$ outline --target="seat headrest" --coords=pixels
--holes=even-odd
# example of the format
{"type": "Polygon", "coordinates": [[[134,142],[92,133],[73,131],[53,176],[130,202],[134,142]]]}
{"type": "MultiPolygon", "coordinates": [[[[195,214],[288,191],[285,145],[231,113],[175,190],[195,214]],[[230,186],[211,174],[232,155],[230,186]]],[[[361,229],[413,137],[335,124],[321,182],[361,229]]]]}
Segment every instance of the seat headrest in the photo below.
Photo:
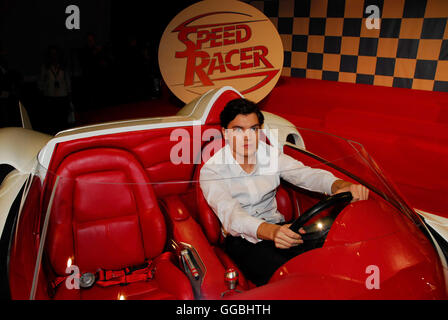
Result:
{"type": "Polygon", "coordinates": [[[210,101],[209,103],[213,103],[208,114],[205,124],[209,125],[220,124],[220,115],[226,104],[232,100],[243,97],[237,92],[229,89],[222,92],[219,96],[214,102],[210,101]]]}

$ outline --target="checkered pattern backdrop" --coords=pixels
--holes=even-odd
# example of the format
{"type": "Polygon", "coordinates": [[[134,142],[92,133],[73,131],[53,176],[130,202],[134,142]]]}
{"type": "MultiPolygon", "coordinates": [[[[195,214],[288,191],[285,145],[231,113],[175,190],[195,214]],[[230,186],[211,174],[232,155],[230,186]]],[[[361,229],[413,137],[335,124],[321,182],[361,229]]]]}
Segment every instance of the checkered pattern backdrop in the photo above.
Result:
{"type": "Polygon", "coordinates": [[[272,21],[279,31],[284,47],[284,62],[283,75],[356,83],[439,91],[448,91],[448,30],[447,26],[448,8],[448,0],[267,0],[248,2],[264,12],[272,21]],[[380,29],[367,29],[365,20],[371,15],[365,12],[368,5],[376,5],[380,10],[380,29]]]}

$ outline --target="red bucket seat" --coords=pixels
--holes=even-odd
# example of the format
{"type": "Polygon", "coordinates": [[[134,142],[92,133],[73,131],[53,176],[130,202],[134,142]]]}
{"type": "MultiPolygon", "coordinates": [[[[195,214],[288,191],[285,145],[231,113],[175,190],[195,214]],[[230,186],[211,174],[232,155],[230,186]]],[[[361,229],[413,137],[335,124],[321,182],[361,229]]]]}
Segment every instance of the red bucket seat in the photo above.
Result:
{"type": "Polygon", "coordinates": [[[97,284],[87,289],[68,289],[63,281],[56,289],[54,299],[116,299],[123,295],[125,299],[194,299],[189,279],[173,264],[174,257],[168,253],[163,254],[166,241],[166,225],[149,180],[142,166],[132,154],[124,150],[109,148],[97,148],[77,152],[66,157],[58,168],[56,174],[61,177],[56,190],[50,220],[46,245],[46,262],[58,277],[66,276],[67,259],[72,258],[72,264],[78,266],[81,273],[90,272],[95,273],[98,269],[107,270],[118,270],[143,264],[151,260],[154,267],[154,276],[149,280],[130,283],[126,285],[113,285],[104,287],[97,284]]]}

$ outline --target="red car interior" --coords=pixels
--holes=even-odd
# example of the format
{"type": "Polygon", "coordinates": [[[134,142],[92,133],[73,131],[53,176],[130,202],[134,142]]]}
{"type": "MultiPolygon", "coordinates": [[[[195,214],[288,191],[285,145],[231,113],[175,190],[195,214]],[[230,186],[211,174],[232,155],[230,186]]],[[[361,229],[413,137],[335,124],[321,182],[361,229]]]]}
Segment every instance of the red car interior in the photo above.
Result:
{"type": "Polygon", "coordinates": [[[129,284],[125,286],[100,287],[96,285],[88,290],[69,290],[64,286],[58,286],[55,299],[115,299],[121,294],[132,299],[189,299],[193,298],[188,278],[165,256],[159,258],[164,250],[166,241],[166,225],[149,180],[140,163],[127,151],[111,148],[95,148],[72,153],[61,162],[56,173],[60,178],[56,191],[49,226],[46,244],[46,251],[50,265],[58,276],[64,276],[68,258],[73,258],[73,264],[77,265],[81,272],[95,272],[99,268],[103,270],[118,270],[151,261],[155,269],[154,278],[150,281],[129,284]]]}
{"type": "MultiPolygon", "coordinates": [[[[193,218],[196,214],[193,190],[190,184],[194,169],[194,154],[190,155],[190,163],[175,165],[170,160],[170,151],[177,141],[170,141],[171,128],[107,135],[64,142],[57,145],[51,161],[49,171],[65,178],[59,180],[50,222],[45,249],[51,269],[56,274],[52,277],[64,276],[68,258],[73,258],[73,264],[78,265],[82,273],[93,272],[97,269],[114,270],[140,264],[147,260],[155,260],[157,271],[153,281],[128,284],[123,291],[122,286],[96,287],[85,290],[66,290],[64,286],[58,286],[54,299],[116,299],[119,293],[131,299],[193,299],[191,286],[185,275],[165,255],[158,260],[166,245],[167,225],[176,239],[194,245],[209,268],[203,292],[204,298],[218,298],[216,287],[226,290],[223,279],[225,270],[232,262],[221,255],[221,260],[205,238],[201,238],[202,229],[193,218]],[[179,219],[178,214],[183,209],[186,219],[179,219]],[[171,184],[166,181],[185,181],[189,183],[171,184]],[[211,287],[213,294],[208,295],[207,286],[211,287]],[[180,223],[181,228],[177,237],[176,228],[180,223]],[[162,216],[158,201],[166,216],[162,216]],[[220,261],[227,261],[225,267],[220,261]],[[134,183],[131,188],[129,182],[134,183]],[[161,275],[170,275],[165,278],[161,275]]],[[[227,102],[240,96],[232,91],[227,91],[218,98],[214,105],[222,109],[227,102]]],[[[209,116],[211,125],[202,129],[219,125],[219,110],[213,108],[209,116]]],[[[55,182],[54,176],[48,174],[45,185],[46,202],[55,182]]],[[[50,279],[41,279],[37,297],[44,298],[45,284],[51,281],[52,275],[47,275],[50,279]]],[[[193,127],[183,127],[187,132],[192,136],[193,127]]],[[[190,138],[190,147],[195,142],[190,138]]],[[[248,286],[242,279],[241,284],[248,286]]]]}
{"type": "MultiPolygon", "coordinates": [[[[447,191],[448,170],[445,169],[448,162],[448,94],[444,92],[430,91],[349,83],[293,77],[281,76],[273,90],[258,104],[262,109],[284,117],[298,127],[332,133],[362,143],[378,163],[406,200],[413,207],[446,217],[445,209],[448,205],[448,199],[444,195],[447,191]]],[[[157,109],[152,105],[126,106],[128,118],[168,115],[174,115],[178,110],[165,98],[157,109]],[[152,114],[153,110],[160,110],[158,114],[152,114]]],[[[88,116],[90,123],[101,122],[105,119],[114,120],[123,119],[123,105],[110,112],[90,112],[88,116]]],[[[164,97],[170,97],[169,89],[164,85],[164,97]]]]}
{"type": "MultiPolygon", "coordinates": [[[[49,171],[60,177],[54,199],[45,247],[44,268],[39,280],[37,298],[74,299],[116,299],[122,294],[128,299],[220,299],[222,293],[228,289],[224,280],[225,271],[229,268],[239,269],[222,249],[222,238],[220,222],[203,197],[198,181],[200,169],[210,153],[208,147],[216,151],[223,146],[223,140],[201,141],[188,140],[192,151],[194,144],[200,144],[201,163],[193,163],[199,155],[191,153],[189,164],[175,164],[170,161],[170,151],[179,141],[170,141],[171,127],[98,136],[59,143],[56,147],[50,163],[49,171]],[[139,265],[149,260],[155,267],[154,276],[149,280],[130,283],[126,285],[94,286],[88,289],[70,290],[63,285],[57,287],[53,296],[47,291],[47,286],[54,278],[66,276],[67,261],[70,257],[82,272],[95,272],[99,268],[105,270],[116,270],[139,265]],[[206,269],[201,284],[200,296],[195,296],[191,283],[183,272],[175,255],[168,250],[168,239],[194,247],[206,269]],[[186,183],[169,183],[173,181],[186,183]]],[[[354,284],[331,278],[332,271],[337,269],[331,261],[333,252],[360,249],[334,243],[338,238],[332,237],[333,246],[309,251],[299,257],[303,264],[292,261],[275,274],[270,284],[257,289],[240,273],[238,289],[247,291],[240,296],[246,299],[312,297],[314,293],[318,294],[319,288],[314,288],[312,275],[320,272],[331,280],[327,283],[347,286],[342,289],[348,295],[358,291],[348,288],[354,284]],[[288,276],[296,268],[311,276],[301,282],[302,291],[287,286],[288,276]],[[305,260],[312,254],[313,259],[305,260]]],[[[309,193],[303,193],[285,183],[278,188],[276,199],[279,211],[284,214],[287,221],[295,218],[312,204],[319,200],[319,196],[309,193]]],[[[416,236],[416,255],[406,252],[402,256],[404,261],[395,261],[383,271],[392,279],[406,260],[405,254],[413,259],[409,267],[423,267],[428,260],[437,259],[432,248],[428,248],[429,244],[416,236]],[[425,256],[423,248],[430,251],[430,255],[425,256]]],[[[219,114],[227,102],[240,96],[232,91],[224,91],[216,101],[202,129],[219,128],[219,114]]],[[[19,264],[23,262],[24,256],[12,256],[10,270],[19,270],[11,275],[10,283],[25,283],[19,264]]],[[[409,231],[402,229],[389,244],[400,250],[408,237],[409,231]]],[[[43,186],[47,197],[55,183],[54,177],[48,176],[43,186]]],[[[28,299],[29,291],[16,289],[12,290],[13,298],[28,299]]],[[[35,239],[28,240],[26,250],[35,252],[39,241],[38,234],[35,239]]],[[[360,227],[374,215],[374,210],[366,210],[366,221],[355,220],[354,227],[360,227]]],[[[29,225],[19,226],[18,237],[36,227],[33,221],[29,225]]],[[[192,138],[194,129],[190,126],[177,128],[187,131],[192,138]]],[[[389,264],[389,256],[385,254],[377,259],[389,264]]],[[[332,169],[324,167],[343,179],[351,180],[332,169]]],[[[385,217],[377,221],[379,227],[388,221],[385,217]]],[[[343,224],[331,231],[336,235],[343,224]]],[[[387,241],[382,241],[381,248],[387,247],[387,241]]],[[[357,265],[366,263],[362,256],[357,265]]],[[[346,220],[353,216],[348,209],[346,220]]],[[[431,286],[422,287],[427,293],[431,286]]],[[[435,276],[429,282],[436,283],[435,276]]],[[[286,149],[285,153],[295,153],[286,149]]]]}
{"type": "MultiPolygon", "coordinates": [[[[154,211],[151,216],[160,218],[156,197],[165,216],[168,231],[175,241],[188,243],[194,247],[207,267],[207,272],[202,289],[202,298],[219,298],[219,293],[227,289],[224,282],[224,272],[228,267],[238,268],[224,252],[220,246],[222,239],[219,221],[204,199],[198,183],[188,184],[159,183],[170,181],[196,181],[202,164],[209,159],[203,159],[200,165],[188,164],[174,165],[170,160],[170,150],[178,142],[168,139],[172,129],[168,128],[95,137],[59,143],[49,166],[56,174],[71,179],[61,180],[54,199],[64,199],[55,203],[52,216],[48,237],[48,251],[52,267],[58,275],[64,275],[68,257],[75,257],[73,264],[79,265],[82,272],[94,271],[98,267],[105,269],[119,269],[130,265],[134,265],[157,256],[165,243],[165,225],[160,221],[157,225],[143,223],[136,208],[148,206],[154,211]],[[129,187],[125,184],[108,185],[103,195],[98,188],[98,182],[124,182],[130,179],[135,182],[153,183],[154,192],[146,185],[139,185],[138,190],[129,187]],[[117,233],[117,241],[121,246],[111,245],[104,233],[97,232],[106,228],[113,228],[117,233]],[[160,234],[157,238],[145,239],[140,243],[137,231],[139,226],[139,220],[142,234],[155,234],[150,228],[155,228],[160,234]],[[74,238],[68,237],[60,241],[61,234],[68,234],[73,227],[74,238]],[[70,216],[71,210],[68,203],[77,208],[73,211],[74,217],[70,216]],[[99,243],[96,249],[89,247],[88,243],[99,243]],[[154,240],[153,251],[148,252],[147,248],[154,240]],[[106,200],[116,198],[120,200],[111,202],[106,200]],[[121,253],[117,255],[117,249],[122,247],[121,253]],[[82,254],[78,254],[82,248],[86,249],[82,254]],[[143,202],[142,197],[151,199],[143,202]],[[74,181],[83,181],[79,185],[74,181]],[[135,250],[123,250],[131,247],[135,250]],[[141,196],[144,191],[148,196],[141,196]],[[138,205],[141,200],[144,204],[138,205]]],[[[103,288],[97,287],[87,290],[66,290],[61,287],[57,292],[55,298],[73,298],[73,294],[82,296],[77,298],[115,298],[120,288],[103,288]]],[[[216,101],[202,129],[211,128],[219,128],[219,114],[227,102],[239,96],[234,91],[226,91],[216,101]]],[[[279,209],[289,219],[293,219],[294,209],[297,204],[294,193],[279,187],[277,198],[279,209]]],[[[136,283],[128,286],[139,286],[137,298],[160,298],[179,297],[172,292],[168,294],[154,284],[148,287],[148,292],[141,292],[141,284],[136,283]]],[[[253,287],[240,272],[239,284],[242,289],[253,287]]],[[[192,134],[192,127],[181,128],[192,134]]],[[[224,143],[219,139],[210,143],[224,143]]],[[[126,296],[134,293],[126,292],[126,296]]],[[[195,155],[190,155],[192,161],[195,155]]]]}

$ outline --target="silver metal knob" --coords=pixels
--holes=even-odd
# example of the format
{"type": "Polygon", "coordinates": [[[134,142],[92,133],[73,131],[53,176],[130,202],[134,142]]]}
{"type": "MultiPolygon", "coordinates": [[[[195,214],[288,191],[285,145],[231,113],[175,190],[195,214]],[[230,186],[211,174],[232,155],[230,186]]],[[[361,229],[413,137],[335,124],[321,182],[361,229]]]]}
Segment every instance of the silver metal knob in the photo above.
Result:
{"type": "Polygon", "coordinates": [[[225,279],[224,279],[230,291],[235,289],[238,282],[239,275],[237,271],[233,268],[228,268],[225,272],[225,279]]]}

